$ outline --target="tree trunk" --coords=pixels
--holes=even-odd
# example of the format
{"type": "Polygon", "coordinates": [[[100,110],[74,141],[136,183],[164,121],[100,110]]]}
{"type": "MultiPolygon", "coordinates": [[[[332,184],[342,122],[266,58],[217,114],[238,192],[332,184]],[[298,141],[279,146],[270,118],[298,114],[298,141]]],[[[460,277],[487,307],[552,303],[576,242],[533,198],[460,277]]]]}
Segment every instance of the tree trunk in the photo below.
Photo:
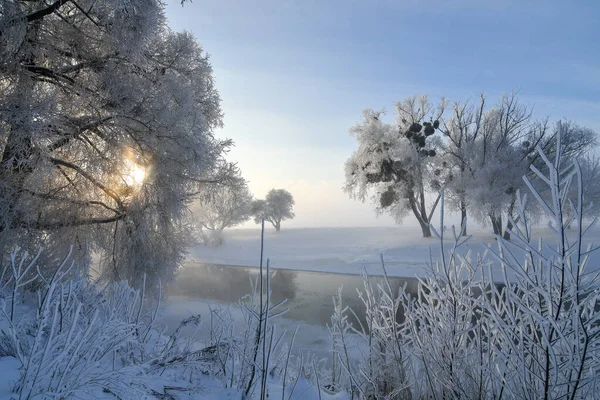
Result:
{"type": "Polygon", "coordinates": [[[277,221],[274,225],[277,233],[278,232],[280,231],[280,221],[277,221]]]}
{"type": "Polygon", "coordinates": [[[502,218],[501,216],[497,216],[494,214],[489,214],[490,219],[492,224],[493,232],[496,235],[502,235],[502,218]]]}
{"type": "Polygon", "coordinates": [[[460,208],[461,212],[461,224],[462,236],[467,236],[467,212],[466,205],[464,201],[465,200],[461,200],[460,208]]]}
{"type": "Polygon", "coordinates": [[[409,198],[409,203],[414,214],[421,227],[424,239],[432,236],[431,231],[427,217],[425,213],[420,212],[417,206],[417,202],[413,197],[409,198]]]}
{"type": "Polygon", "coordinates": [[[512,221],[511,223],[511,218],[513,218],[514,209],[516,201],[516,192],[513,192],[512,199],[511,203],[508,210],[508,214],[509,218],[507,220],[507,225],[503,237],[506,241],[511,239],[510,230],[513,226],[512,221]]]}
{"type": "Polygon", "coordinates": [[[510,220],[510,218],[507,222],[506,230],[505,230],[503,234],[503,238],[506,240],[510,240],[511,238],[511,236],[509,230],[512,229],[513,226],[510,220]]]}
{"type": "MultiPolygon", "coordinates": [[[[32,116],[28,114],[22,119],[15,118],[9,122],[9,133],[0,157],[0,201],[3,207],[3,214],[0,220],[0,234],[20,224],[20,217],[16,212],[25,188],[25,182],[35,169],[35,151],[33,141],[33,135],[30,129],[32,116]]],[[[33,95],[36,83],[28,74],[21,74],[17,86],[17,92],[21,94],[16,100],[13,96],[12,106],[17,114],[21,112],[15,110],[26,110],[29,106],[27,102],[33,95]]],[[[27,26],[26,38],[31,41],[35,41],[39,30],[36,24],[27,26]]],[[[35,54],[31,51],[22,57],[19,61],[24,64],[35,65],[35,54]]]]}
{"type": "Polygon", "coordinates": [[[422,231],[422,233],[424,238],[428,238],[432,236],[431,231],[429,224],[424,223],[420,221],[419,221],[422,231]]]}
{"type": "Polygon", "coordinates": [[[33,164],[34,152],[33,145],[30,132],[25,131],[25,128],[15,123],[11,128],[10,133],[0,160],[0,200],[3,205],[3,218],[0,222],[0,233],[18,225],[17,209],[25,188],[25,182],[34,170],[33,164]]]}

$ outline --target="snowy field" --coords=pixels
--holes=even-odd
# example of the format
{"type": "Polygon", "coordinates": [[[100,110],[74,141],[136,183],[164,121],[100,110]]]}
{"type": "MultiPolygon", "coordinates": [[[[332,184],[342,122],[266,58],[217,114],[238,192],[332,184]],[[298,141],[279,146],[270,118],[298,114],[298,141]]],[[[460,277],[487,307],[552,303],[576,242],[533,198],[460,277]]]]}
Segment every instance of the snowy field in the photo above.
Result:
{"type": "MultiPolygon", "coordinates": [[[[265,226],[264,257],[270,259],[270,266],[274,268],[349,274],[361,274],[366,270],[369,275],[381,275],[382,271],[380,258],[382,254],[388,275],[400,277],[422,276],[426,271],[426,265],[431,260],[436,261],[440,259],[440,240],[436,238],[423,238],[418,227],[360,228],[322,228],[284,229],[278,232],[265,226]]],[[[260,228],[231,230],[224,231],[224,243],[218,247],[208,247],[199,245],[192,248],[188,256],[188,261],[239,266],[258,266],[260,258],[260,228]]],[[[474,228],[470,230],[472,237],[458,249],[462,255],[470,251],[473,257],[490,249],[497,251],[498,246],[490,228],[474,228]]],[[[534,240],[541,238],[550,245],[555,244],[551,234],[547,227],[536,227],[533,233],[534,240]]],[[[596,227],[586,235],[586,242],[600,244],[600,229],[596,227]]],[[[450,226],[445,233],[444,247],[447,252],[452,248],[454,242],[450,226]]],[[[589,267],[593,268],[600,263],[600,255],[592,254],[589,267]]],[[[576,234],[574,229],[570,234],[576,234]]]]}

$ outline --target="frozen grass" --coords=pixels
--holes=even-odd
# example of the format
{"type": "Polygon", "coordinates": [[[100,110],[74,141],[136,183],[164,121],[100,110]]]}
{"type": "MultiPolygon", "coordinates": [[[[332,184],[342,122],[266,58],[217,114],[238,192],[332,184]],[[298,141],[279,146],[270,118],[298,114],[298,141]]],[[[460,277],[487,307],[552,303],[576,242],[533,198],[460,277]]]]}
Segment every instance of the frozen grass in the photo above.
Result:
{"type": "MultiPolygon", "coordinates": [[[[149,309],[144,303],[144,294],[132,288],[125,282],[109,285],[100,291],[85,280],[66,279],[73,265],[68,255],[52,276],[43,276],[36,263],[37,258],[15,252],[10,255],[10,263],[2,270],[0,309],[0,352],[4,363],[18,365],[20,372],[18,379],[7,377],[13,397],[19,399],[87,397],[103,393],[124,398],[142,398],[156,390],[149,377],[160,370],[159,366],[164,360],[187,357],[188,347],[175,334],[169,337],[162,335],[156,324],[158,306],[149,309]],[[32,283],[39,288],[35,293],[26,290],[32,283]]],[[[189,319],[182,324],[194,324],[197,320],[189,319]]]]}
{"type": "MultiPolygon", "coordinates": [[[[546,242],[534,239],[525,209],[526,196],[517,195],[517,220],[513,220],[512,243],[500,238],[487,257],[461,252],[464,241],[459,232],[452,232],[453,244],[446,253],[444,232],[435,232],[441,248],[440,261],[430,263],[426,277],[420,279],[417,300],[401,289],[394,293],[385,276],[378,284],[366,279],[364,288],[359,294],[367,309],[366,326],[354,327],[348,325],[347,319],[352,310],[344,307],[339,297],[335,299],[335,310],[330,328],[333,341],[335,387],[350,392],[353,399],[409,399],[416,398],[439,399],[579,399],[596,398],[600,385],[600,282],[598,270],[588,268],[589,256],[594,249],[583,244],[588,225],[583,222],[581,175],[577,164],[561,165],[560,151],[555,160],[549,161],[542,151],[538,150],[546,165],[545,173],[535,170],[536,176],[548,186],[545,198],[526,180],[527,184],[549,219],[553,240],[546,242]],[[367,343],[359,363],[355,363],[347,356],[346,337],[353,331],[361,335],[367,343]],[[496,273],[500,272],[502,285],[492,284],[494,262],[496,273]],[[575,222],[575,235],[567,233],[567,227],[575,222]],[[404,313],[402,321],[395,318],[400,307],[404,313]]],[[[443,212],[439,226],[444,226],[443,212]]]]}
{"type": "MultiPolygon", "coordinates": [[[[337,400],[464,399],[577,399],[594,398],[600,389],[600,293],[598,269],[590,264],[594,248],[585,244],[588,227],[583,220],[581,175],[577,164],[562,165],[559,154],[553,162],[540,152],[548,170],[534,172],[548,187],[545,197],[528,183],[550,222],[552,241],[536,241],[525,211],[526,196],[517,195],[517,220],[512,220],[511,243],[500,237],[481,255],[470,252],[459,232],[434,231],[440,251],[438,259],[431,258],[425,274],[420,279],[417,299],[403,289],[393,290],[387,279],[388,266],[381,255],[379,265],[382,276],[377,282],[366,277],[359,295],[366,308],[366,323],[352,326],[348,321],[353,311],[344,306],[342,296],[334,296],[334,313],[328,327],[331,339],[331,363],[307,353],[293,354],[297,332],[279,332],[274,321],[285,313],[284,303],[271,304],[269,273],[258,275],[250,294],[239,300],[233,307],[209,306],[203,322],[208,325],[205,346],[195,346],[181,337],[184,330],[195,331],[201,317],[192,314],[169,336],[157,324],[159,306],[144,304],[145,296],[122,282],[99,289],[85,281],[68,278],[72,264],[67,257],[52,276],[43,276],[33,257],[15,252],[0,273],[0,393],[4,398],[27,399],[95,398],[228,399],[337,400]],[[41,289],[32,294],[26,290],[32,285],[41,289]],[[358,335],[359,353],[353,350],[358,335]]],[[[440,226],[445,226],[442,212],[440,226]]]]}
{"type": "Polygon", "coordinates": [[[144,293],[133,289],[125,282],[115,283],[100,289],[83,279],[74,280],[68,276],[73,264],[67,256],[52,276],[44,276],[36,263],[38,258],[14,252],[0,274],[0,399],[27,399],[106,398],[137,399],[155,398],[166,399],[230,399],[264,400],[268,396],[284,400],[319,399],[346,399],[344,392],[329,396],[311,382],[317,381],[322,369],[322,361],[309,357],[291,357],[292,336],[279,331],[272,322],[285,311],[282,304],[270,304],[269,275],[257,276],[251,293],[241,299],[232,307],[210,306],[204,316],[207,329],[204,346],[192,341],[201,325],[200,315],[188,315],[174,331],[167,334],[160,323],[160,304],[150,304],[144,293]],[[34,292],[27,291],[31,287],[40,288],[34,292]],[[242,320],[243,324],[236,324],[236,317],[242,320]]]}

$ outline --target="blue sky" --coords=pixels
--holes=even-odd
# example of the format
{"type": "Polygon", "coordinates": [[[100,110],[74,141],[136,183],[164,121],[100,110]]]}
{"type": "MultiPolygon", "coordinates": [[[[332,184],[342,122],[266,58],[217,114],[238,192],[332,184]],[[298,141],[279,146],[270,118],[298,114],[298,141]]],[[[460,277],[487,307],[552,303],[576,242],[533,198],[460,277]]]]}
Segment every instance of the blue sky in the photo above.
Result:
{"type": "Polygon", "coordinates": [[[414,94],[427,93],[433,101],[442,96],[454,100],[464,100],[485,92],[492,101],[505,92],[518,90],[522,102],[534,106],[536,115],[571,119],[600,133],[600,1],[476,0],[451,0],[293,1],[196,0],[181,7],[178,1],[168,2],[167,17],[173,30],[190,30],[210,55],[225,114],[225,127],[218,135],[232,138],[237,143],[229,158],[238,162],[255,195],[261,197],[272,187],[287,187],[296,197],[296,219],[287,226],[365,226],[392,225],[391,218],[375,218],[370,206],[353,202],[341,191],[344,161],[356,146],[349,134],[347,129],[358,121],[364,108],[393,109],[394,102],[414,94]]]}

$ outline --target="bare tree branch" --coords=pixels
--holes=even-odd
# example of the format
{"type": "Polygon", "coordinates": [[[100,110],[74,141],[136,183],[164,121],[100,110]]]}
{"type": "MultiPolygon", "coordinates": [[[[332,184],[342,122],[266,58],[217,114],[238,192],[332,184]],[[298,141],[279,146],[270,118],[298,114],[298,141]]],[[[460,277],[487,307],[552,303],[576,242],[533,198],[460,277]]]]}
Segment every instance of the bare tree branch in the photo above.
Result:
{"type": "Polygon", "coordinates": [[[85,178],[108,195],[109,197],[113,198],[118,205],[120,209],[125,209],[124,205],[119,195],[113,190],[104,185],[90,174],[77,165],[60,159],[54,158],[50,158],[50,160],[53,164],[63,166],[72,169],[76,171],[85,178]]]}

